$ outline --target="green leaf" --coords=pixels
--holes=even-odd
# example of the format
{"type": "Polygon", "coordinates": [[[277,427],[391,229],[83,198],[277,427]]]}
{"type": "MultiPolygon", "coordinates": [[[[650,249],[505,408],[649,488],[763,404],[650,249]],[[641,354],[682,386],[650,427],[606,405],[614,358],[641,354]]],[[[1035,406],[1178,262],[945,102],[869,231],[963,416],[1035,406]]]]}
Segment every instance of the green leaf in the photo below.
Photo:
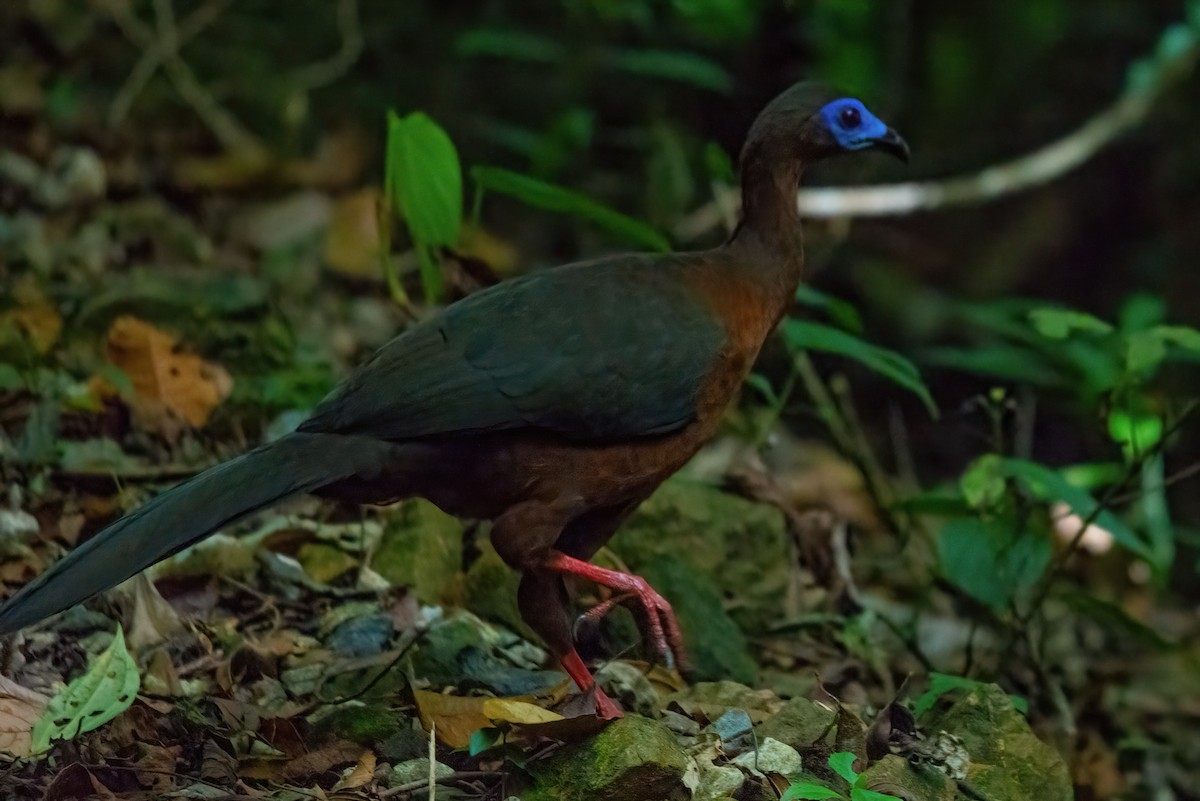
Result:
{"type": "Polygon", "coordinates": [[[841,299],[815,289],[804,284],[800,284],[795,294],[795,300],[799,303],[823,310],[840,327],[856,335],[861,335],[863,331],[863,326],[861,318],[856,308],[851,304],[841,299]]]}
{"type": "Polygon", "coordinates": [[[979,458],[970,466],[960,479],[960,485],[963,495],[970,507],[983,510],[989,509],[997,505],[1005,496],[1007,487],[1001,458],[992,453],[979,458]]]}
{"type": "Polygon", "coordinates": [[[828,763],[831,769],[850,784],[854,785],[858,778],[859,774],[853,769],[853,765],[857,758],[856,755],[850,752],[838,752],[830,755],[828,759],[828,763]]]}
{"type": "Polygon", "coordinates": [[[851,801],[901,801],[895,796],[868,789],[864,787],[856,786],[851,789],[851,793],[850,797],[851,801]]]}
{"type": "Polygon", "coordinates": [[[670,243],[664,236],[646,224],[618,212],[587,196],[522,174],[491,166],[476,166],[471,171],[472,179],[483,189],[507,195],[536,208],[577,217],[593,223],[617,237],[634,244],[662,252],[670,251],[670,243]]]}
{"type": "Polygon", "coordinates": [[[455,54],[465,57],[495,57],[530,63],[553,64],[561,61],[568,55],[564,43],[546,37],[518,30],[486,27],[468,29],[458,36],[454,45],[455,54]]]}
{"type": "Polygon", "coordinates": [[[31,753],[41,753],[48,750],[53,740],[69,740],[81,733],[93,730],[112,720],[132,704],[140,687],[140,679],[136,664],[126,649],[122,627],[118,625],[112,644],[103,653],[91,660],[87,671],[58,692],[49,702],[45,712],[32,729],[31,753]]]}
{"type": "Polygon", "coordinates": [[[1163,325],[1155,329],[1163,340],[1196,354],[1200,354],[1200,330],[1182,326],[1167,326],[1163,325]]]}
{"type": "Polygon", "coordinates": [[[1142,331],[1133,332],[1126,337],[1125,344],[1125,366],[1129,373],[1136,375],[1143,375],[1153,372],[1162,362],[1166,358],[1167,352],[1166,343],[1158,328],[1142,331]]]}
{"type": "Polygon", "coordinates": [[[1076,331],[1097,334],[1105,334],[1113,332],[1113,326],[1090,314],[1073,310],[1049,308],[1034,309],[1028,313],[1030,320],[1039,333],[1048,338],[1057,339],[1064,339],[1076,331]]]}
{"type": "Polygon", "coordinates": [[[1043,574],[1052,555],[1050,538],[1042,533],[1016,529],[1016,523],[1010,516],[993,519],[970,517],[959,518],[946,522],[939,532],[937,546],[940,569],[947,579],[964,592],[999,613],[1006,608],[1020,590],[1033,585],[1043,574]]]}
{"type": "Polygon", "coordinates": [[[697,87],[725,94],[731,92],[733,87],[732,76],[720,65],[708,58],[692,52],[648,49],[620,49],[607,54],[606,63],[611,68],[645,77],[670,80],[690,84],[697,87]]]}
{"type": "Polygon", "coordinates": [[[915,700],[913,710],[914,716],[919,717],[928,712],[941,697],[952,690],[959,689],[973,690],[985,686],[983,683],[967,678],[933,671],[930,675],[930,688],[915,700]]]}
{"type": "Polygon", "coordinates": [[[744,382],[759,393],[768,404],[775,404],[778,400],[778,396],[767,377],[759,373],[750,373],[744,382]]]}
{"type": "Polygon", "coordinates": [[[1121,446],[1129,459],[1135,458],[1158,444],[1164,432],[1164,424],[1161,417],[1149,414],[1135,414],[1123,409],[1113,409],[1108,416],[1108,432],[1113,441],[1121,446]]]}
{"type": "Polygon", "coordinates": [[[860,362],[873,371],[916,394],[925,405],[931,416],[937,417],[937,408],[917,369],[908,359],[892,351],[872,345],[843,331],[824,325],[788,318],[783,325],[783,333],[786,341],[792,348],[832,353],[850,358],[860,362]]]}
{"type": "Polygon", "coordinates": [[[789,786],[780,798],[780,801],[823,801],[827,799],[845,799],[843,795],[825,786],[811,782],[796,782],[789,786]]]}
{"type": "Polygon", "coordinates": [[[1139,536],[1114,514],[1106,509],[1097,511],[1099,504],[1088,492],[1069,483],[1055,470],[1033,462],[1012,458],[1003,461],[1005,473],[1021,481],[1036,498],[1048,502],[1059,501],[1068,505],[1075,514],[1086,520],[1095,514],[1094,523],[1110,532],[1118,543],[1145,559],[1158,569],[1166,569],[1166,565],[1156,565],[1150,548],[1139,536]]]}
{"type": "Polygon", "coordinates": [[[469,741],[468,748],[470,756],[476,756],[490,748],[498,742],[501,734],[501,729],[489,727],[485,727],[476,730],[471,735],[469,741]]]}
{"type": "Polygon", "coordinates": [[[457,151],[449,136],[427,115],[417,112],[402,118],[394,112],[388,112],[387,172],[391,191],[391,199],[404,219],[414,240],[426,246],[453,245],[458,239],[462,217],[462,175],[457,151]]]}
{"type": "MultiPolygon", "coordinates": [[[[987,687],[987,683],[976,681],[968,678],[935,672],[931,672],[930,677],[930,687],[914,701],[913,715],[919,718],[931,709],[940,697],[949,692],[960,689],[971,692],[987,687]]],[[[1015,709],[1026,715],[1028,711],[1028,701],[1023,697],[1009,693],[1009,699],[1015,709]]]]}

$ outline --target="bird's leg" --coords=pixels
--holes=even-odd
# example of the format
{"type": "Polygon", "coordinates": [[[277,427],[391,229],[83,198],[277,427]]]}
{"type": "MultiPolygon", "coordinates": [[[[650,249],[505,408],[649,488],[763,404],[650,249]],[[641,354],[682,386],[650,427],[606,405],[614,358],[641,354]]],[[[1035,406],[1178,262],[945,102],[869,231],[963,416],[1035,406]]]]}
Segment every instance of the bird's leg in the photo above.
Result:
{"type": "Polygon", "coordinates": [[[559,661],[567,674],[584,693],[593,691],[597,714],[606,720],[622,717],[622,711],[600,688],[574,647],[561,575],[547,571],[537,570],[525,573],[518,588],[518,604],[524,618],[530,626],[536,630],[559,661]]]}
{"type": "MultiPolygon", "coordinates": [[[[634,595],[642,605],[646,614],[647,636],[656,651],[671,660],[682,670],[686,669],[686,655],[680,630],[672,606],[641,577],[603,568],[557,551],[552,551],[541,565],[548,570],[581,577],[614,590],[634,595]]],[[[610,605],[602,611],[606,612],[612,609],[610,605]]]]}
{"type": "Polygon", "coordinates": [[[571,648],[568,653],[560,657],[560,663],[567,674],[584,693],[594,689],[594,695],[597,715],[602,718],[610,720],[619,718],[623,716],[623,712],[607,695],[599,686],[575,649],[571,648]]]}

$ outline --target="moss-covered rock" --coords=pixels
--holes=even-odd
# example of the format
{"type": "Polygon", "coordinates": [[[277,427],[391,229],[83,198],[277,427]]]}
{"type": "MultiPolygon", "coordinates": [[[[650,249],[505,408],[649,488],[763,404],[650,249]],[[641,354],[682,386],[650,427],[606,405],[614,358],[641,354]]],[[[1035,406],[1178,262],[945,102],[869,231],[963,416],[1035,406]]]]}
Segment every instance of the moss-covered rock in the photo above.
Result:
{"type": "Polygon", "coordinates": [[[929,766],[918,768],[912,767],[908,761],[898,756],[889,754],[872,765],[863,775],[867,789],[904,799],[920,799],[924,801],[955,801],[957,794],[956,783],[949,776],[929,766]]]}
{"type": "Polygon", "coordinates": [[[552,758],[526,766],[535,778],[535,786],[521,797],[527,801],[669,801],[688,799],[691,794],[683,779],[691,762],[669,729],[661,723],[635,715],[627,715],[588,741],[569,746],[552,758]]]}
{"type": "Polygon", "coordinates": [[[757,665],[750,654],[745,635],[725,610],[719,588],[710,577],[691,568],[681,555],[664,555],[640,569],[641,575],[672,604],[681,628],[690,661],[691,677],[700,680],[728,679],[744,683],[754,683],[757,677],[757,665]]]}
{"type": "Polygon", "coordinates": [[[679,558],[693,574],[711,579],[724,600],[738,600],[730,615],[744,631],[762,631],[780,616],[787,587],[789,555],[786,525],[780,510],[723,492],[712,486],[677,478],[667,482],[639,508],[613,539],[610,546],[636,573],[649,573],[663,556],[679,558]]]}
{"type": "Polygon", "coordinates": [[[810,746],[829,730],[836,716],[836,711],[805,698],[795,698],[789,700],[772,716],[756,728],[756,735],[760,738],[772,738],[795,748],[802,749],[810,746]]]}
{"type": "Polygon", "coordinates": [[[427,501],[414,499],[405,502],[389,518],[378,549],[371,562],[371,568],[393,584],[411,587],[420,602],[434,604],[452,600],[462,565],[462,523],[427,501]]]}
{"type": "Polygon", "coordinates": [[[1073,797],[1073,788],[1068,767],[1056,750],[1036,737],[1022,714],[1015,709],[1009,696],[997,685],[987,685],[969,693],[944,712],[932,712],[921,719],[920,726],[927,732],[945,731],[957,736],[971,756],[966,781],[984,796],[995,801],[1022,801],[1033,798],[1043,801],[1070,801],[1073,797]]]}

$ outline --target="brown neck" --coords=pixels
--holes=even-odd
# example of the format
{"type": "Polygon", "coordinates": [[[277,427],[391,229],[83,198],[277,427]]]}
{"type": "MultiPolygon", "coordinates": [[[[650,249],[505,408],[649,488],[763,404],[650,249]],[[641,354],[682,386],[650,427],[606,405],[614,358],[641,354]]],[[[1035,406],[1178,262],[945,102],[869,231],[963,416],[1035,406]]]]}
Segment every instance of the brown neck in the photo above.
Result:
{"type": "Polygon", "coordinates": [[[768,285],[781,304],[789,303],[800,280],[803,263],[803,242],[796,194],[802,169],[801,163],[794,159],[772,159],[759,149],[745,154],[742,166],[742,222],[729,247],[744,251],[746,258],[738,261],[758,274],[758,278],[768,285]]]}

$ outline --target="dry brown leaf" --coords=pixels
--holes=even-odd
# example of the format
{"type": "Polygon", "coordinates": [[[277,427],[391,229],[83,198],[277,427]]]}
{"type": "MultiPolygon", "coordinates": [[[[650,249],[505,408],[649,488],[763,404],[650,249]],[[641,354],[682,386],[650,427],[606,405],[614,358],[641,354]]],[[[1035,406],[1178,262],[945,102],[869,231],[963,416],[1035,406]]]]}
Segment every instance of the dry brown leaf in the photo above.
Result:
{"type": "Polygon", "coordinates": [[[289,762],[283,767],[282,775],[286,780],[294,781],[323,774],[337,767],[353,762],[358,762],[363,751],[362,746],[349,741],[341,740],[301,756],[289,762]]]}
{"type": "Polygon", "coordinates": [[[0,751],[16,757],[29,757],[32,727],[41,716],[49,699],[43,695],[20,685],[0,674],[0,751]]]}
{"type": "Polygon", "coordinates": [[[359,757],[357,764],[336,783],[333,789],[334,791],[361,787],[373,780],[377,762],[374,752],[370,750],[364,750],[359,757]]]}
{"type": "Polygon", "coordinates": [[[123,316],[114,321],[108,333],[107,352],[109,360],[126,374],[133,386],[137,401],[152,420],[155,410],[164,410],[198,428],[205,424],[213,410],[229,395],[232,388],[232,379],[224,369],[193,354],[179,351],[175,339],[143,321],[130,316],[123,316]]]}
{"type": "Polygon", "coordinates": [[[487,698],[454,696],[423,690],[414,690],[420,718],[427,731],[436,722],[438,739],[450,746],[457,748],[467,747],[473,732],[500,722],[519,724],[535,724],[563,720],[561,715],[526,701],[514,698],[487,698]]]}

